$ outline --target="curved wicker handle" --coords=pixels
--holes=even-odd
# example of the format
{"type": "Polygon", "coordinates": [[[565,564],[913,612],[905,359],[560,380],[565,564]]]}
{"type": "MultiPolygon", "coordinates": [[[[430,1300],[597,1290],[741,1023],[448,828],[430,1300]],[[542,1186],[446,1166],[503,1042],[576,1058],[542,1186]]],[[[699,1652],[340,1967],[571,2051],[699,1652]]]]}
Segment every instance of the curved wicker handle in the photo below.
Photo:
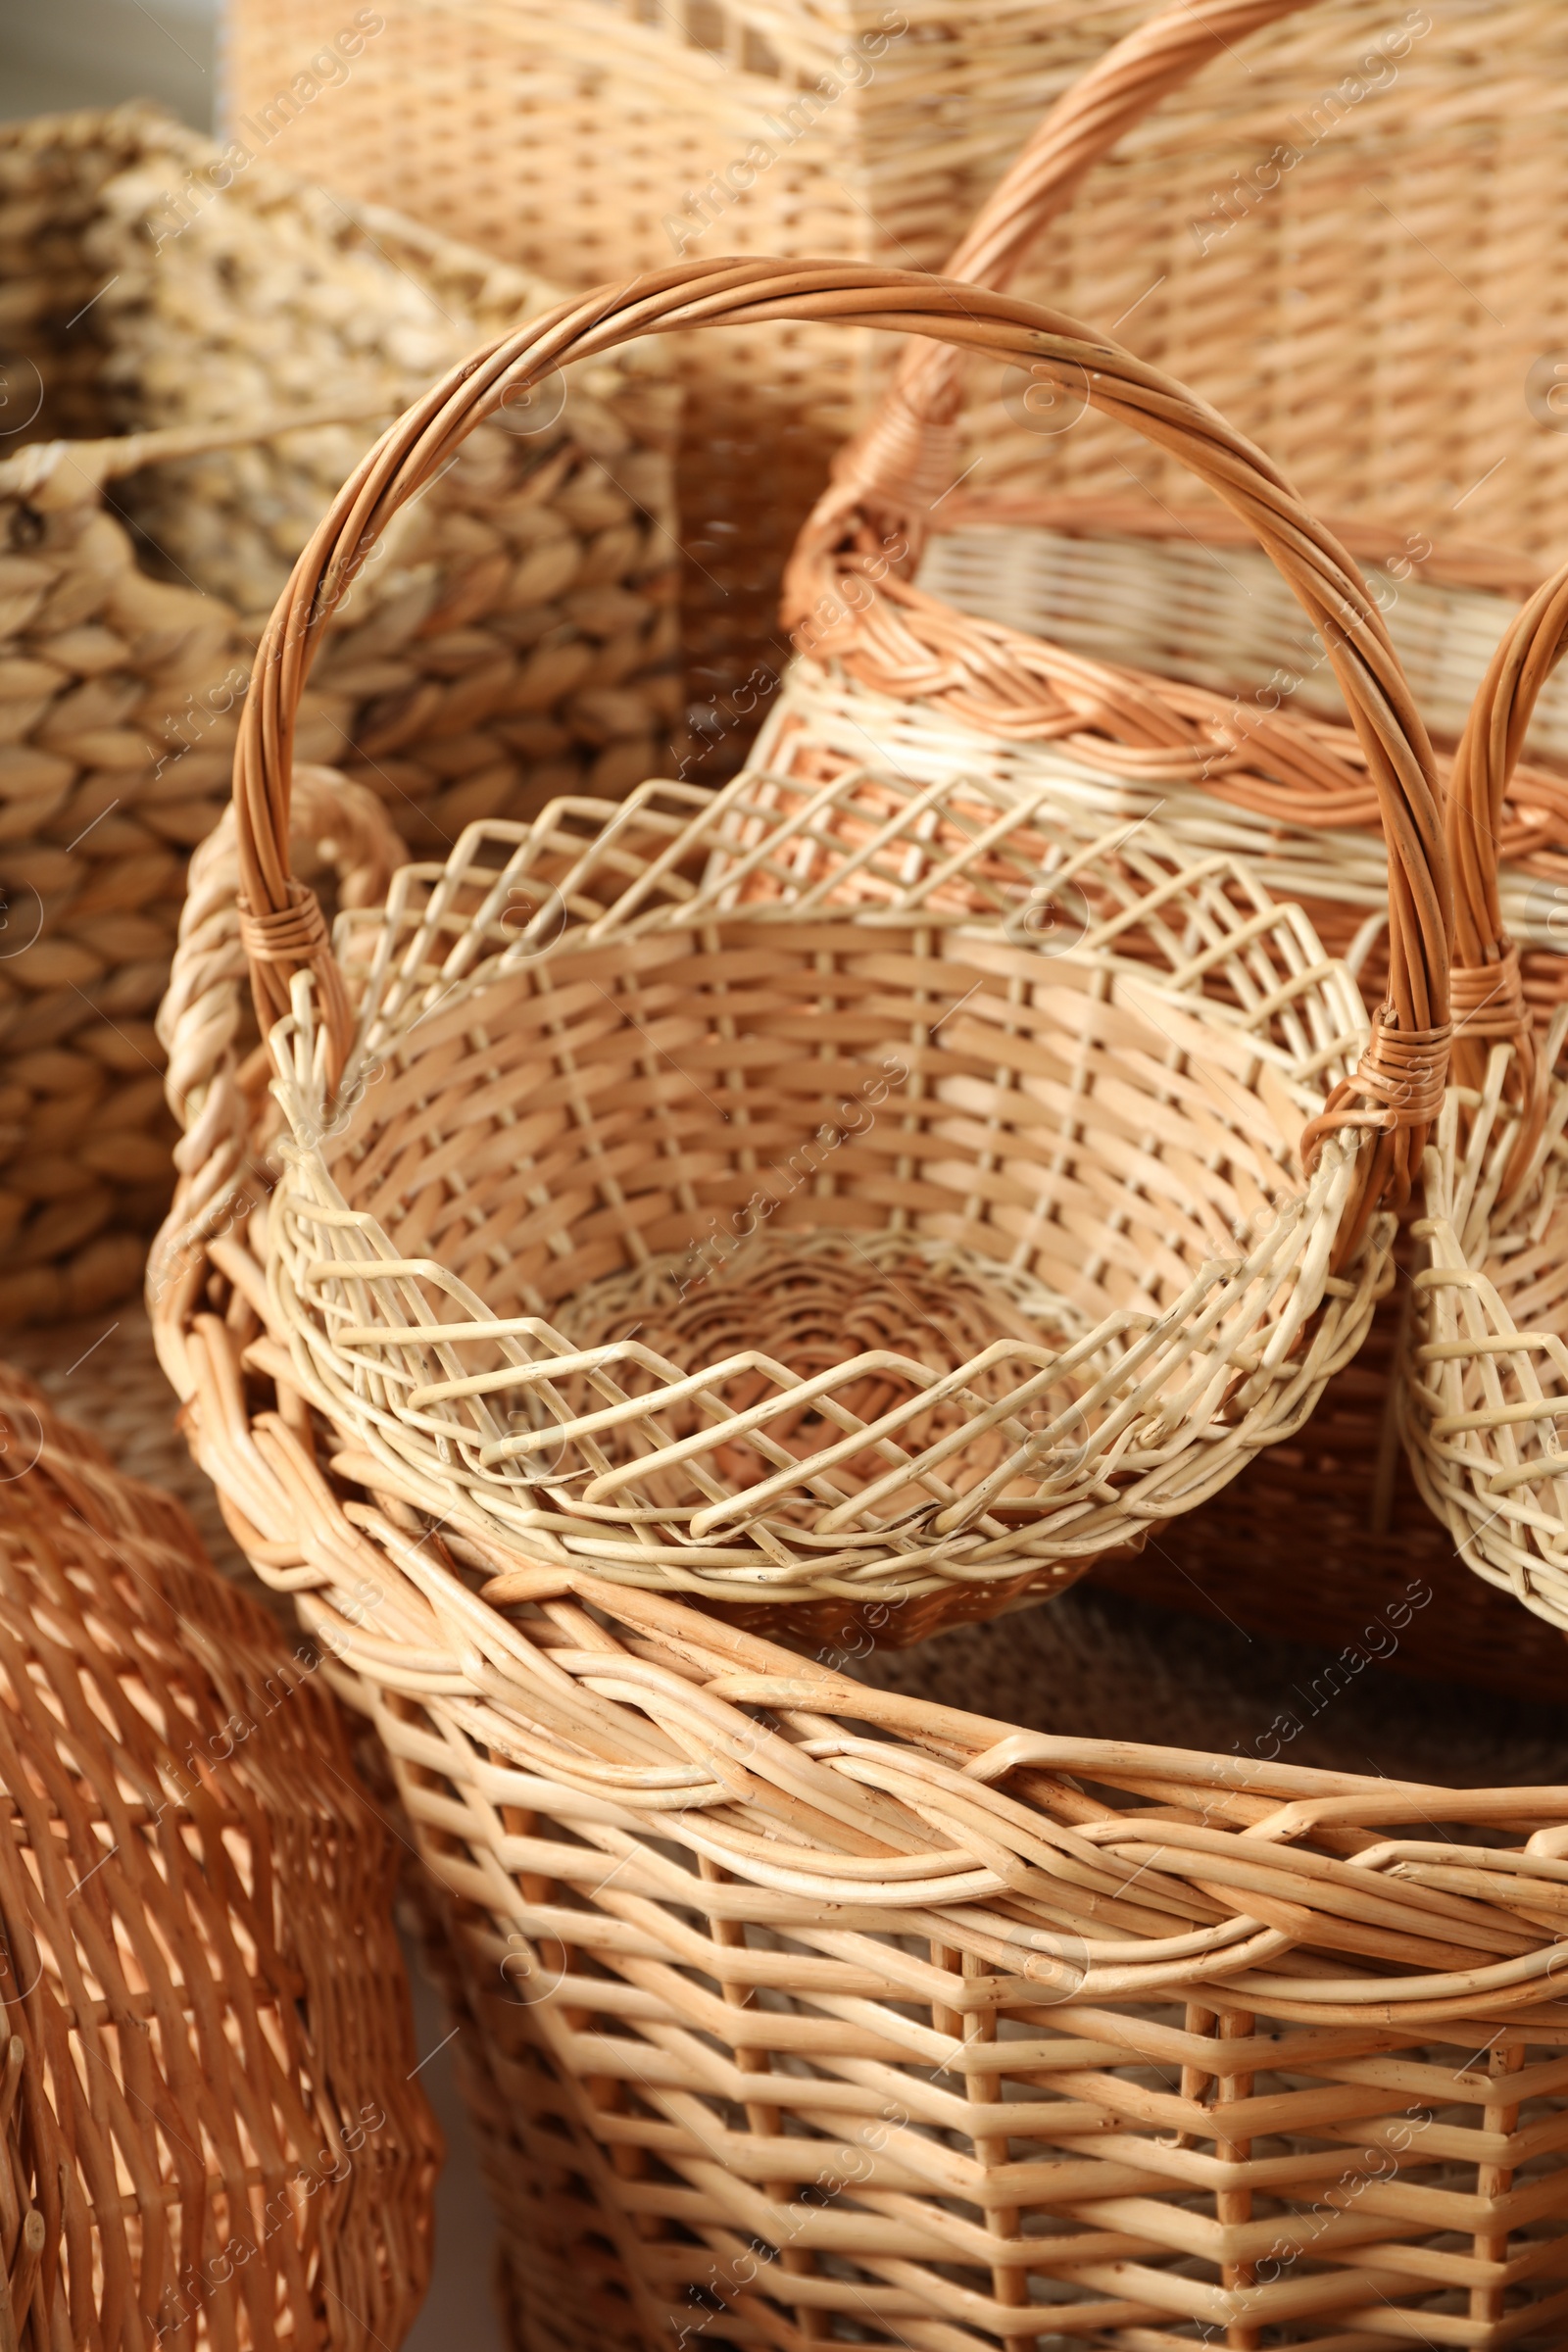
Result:
{"type": "MultiPolygon", "coordinates": [[[[1156,105],[1236,41],[1319,0],[1211,0],[1204,9],[1178,0],[1112,47],[1058,98],[943,268],[945,277],[1004,291],[1047,225],[1069,207],[1088,172],[1156,105]]],[[[931,504],[953,482],[953,429],[959,405],[962,362],[957,352],[926,344],[906,349],[867,426],[841,455],[833,473],[899,529],[916,553],[931,504]]]]}
{"type": "MultiPolygon", "coordinates": [[[[1518,952],[1503,927],[1498,889],[1499,842],[1504,803],[1542,689],[1568,647],[1568,573],[1567,566],[1539,589],[1513,620],[1493,657],[1453,760],[1446,812],[1446,831],[1455,889],[1454,964],[1451,979],[1455,1081],[1479,1089],[1491,1050],[1498,1041],[1517,1048],[1507,1086],[1511,1098],[1524,1107],[1544,1109],[1534,1027],[1524,996],[1518,952]]],[[[1527,1158],[1535,1141],[1533,1133],[1521,1137],[1515,1167],[1527,1158]]]]}
{"type": "Polygon", "coordinates": [[[1393,1179],[1403,1185],[1443,1089],[1448,1031],[1431,1018],[1447,1006],[1449,911],[1446,862],[1428,741],[1377,609],[1355,568],[1262,455],[1177,382],[1071,319],[1012,297],[861,264],[693,261],[566,305],[479,349],[404,415],[357,466],[300,558],[261,643],[243,714],[234,769],[243,934],[263,1034],[288,1006],[290,978],[309,968],[318,981],[328,1090],[340,1074],[352,1035],[348,1003],[317,901],[288,871],[289,787],[293,719],[324,623],[393,514],[433,477],[475,425],[549,372],[640,336],[722,323],[827,320],[941,339],[962,350],[1055,370],[1063,381],[1085,380],[1092,404],[1178,457],[1243,519],[1267,549],[1324,639],[1361,736],[1391,845],[1391,935],[1397,984],[1398,1035],[1377,1028],[1360,1072],[1337,1092],[1308,1145],[1336,1125],[1371,1126],[1384,1131],[1364,1196],[1375,1200],[1393,1179]]]}

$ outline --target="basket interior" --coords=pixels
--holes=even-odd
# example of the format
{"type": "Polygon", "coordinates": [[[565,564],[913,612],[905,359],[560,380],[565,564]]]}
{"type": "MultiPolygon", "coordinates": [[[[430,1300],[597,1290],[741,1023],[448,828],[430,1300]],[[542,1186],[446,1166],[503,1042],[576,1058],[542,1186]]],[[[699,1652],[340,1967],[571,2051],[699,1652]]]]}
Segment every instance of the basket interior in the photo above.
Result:
{"type": "MultiPolygon", "coordinates": [[[[1029,1512],[1077,1478],[1094,1447],[1146,1466],[1192,1417],[1223,1410],[1291,1315],[1313,1210],[1295,1154],[1299,1129],[1348,1040],[1335,1030],[1335,983],[1285,910],[1236,905],[1227,876],[1157,861],[1141,876],[1124,842],[1065,859],[1019,826],[993,862],[1027,881],[1054,856],[1059,879],[1046,891],[1009,888],[1017,927],[964,918],[978,887],[953,877],[937,823],[923,827],[931,884],[913,917],[886,903],[875,859],[842,870],[821,906],[781,904],[780,859],[798,900],[824,840],[759,861],[755,788],[742,825],[711,819],[707,889],[728,906],[515,958],[507,948],[467,980],[391,996],[325,1152],[334,1185],[409,1271],[372,1289],[400,1348],[413,1319],[466,1326],[461,1339],[418,1342],[424,1371],[396,1373],[398,1402],[421,1430],[473,1446],[491,1478],[548,1487],[613,1514],[769,1512],[827,1538],[888,1527],[915,1510],[1029,1512]],[[1136,915],[1141,958],[1084,944],[1136,915]]],[[[439,877],[422,923],[508,939],[506,875],[476,862],[439,877]]],[[[318,1261],[336,1250],[296,1193],[300,1289],[332,1327],[359,1322],[318,1261]]]]}

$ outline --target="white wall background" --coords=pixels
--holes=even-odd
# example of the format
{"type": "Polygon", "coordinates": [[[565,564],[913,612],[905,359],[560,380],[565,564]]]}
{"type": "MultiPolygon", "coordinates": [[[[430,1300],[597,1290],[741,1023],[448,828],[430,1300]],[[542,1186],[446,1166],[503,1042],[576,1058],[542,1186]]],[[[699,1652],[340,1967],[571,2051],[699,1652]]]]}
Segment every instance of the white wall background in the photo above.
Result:
{"type": "Polygon", "coordinates": [[[211,128],[215,112],[217,0],[0,0],[0,119],[112,103],[138,95],[155,99],[195,127],[211,128]]]}

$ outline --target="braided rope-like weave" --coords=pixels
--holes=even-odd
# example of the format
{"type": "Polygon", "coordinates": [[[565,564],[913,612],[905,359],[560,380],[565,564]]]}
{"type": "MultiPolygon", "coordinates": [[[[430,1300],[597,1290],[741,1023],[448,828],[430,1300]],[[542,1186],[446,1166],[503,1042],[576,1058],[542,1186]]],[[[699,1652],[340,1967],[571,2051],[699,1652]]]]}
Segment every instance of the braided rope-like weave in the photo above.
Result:
{"type": "Polygon", "coordinates": [[[1564,1789],[1453,1790],[1092,1739],[1055,1739],[860,1684],[677,1602],[568,1569],[491,1576],[477,1545],[403,1502],[370,1457],[325,1450],[280,1353],[245,1344],[230,1314],[195,1310],[176,1339],[202,1375],[186,1416],[193,1446],[227,1496],[243,1492],[257,1572],[293,1592],[372,1713],[452,1934],[462,2000],[476,2028],[514,2276],[537,2227],[554,2296],[521,2341],[654,2346],[678,2338],[796,2347],[847,2330],[867,2343],[1181,2345],[1195,2326],[1263,2344],[1371,2347],[1399,2337],[1547,2352],[1568,2312],[1558,2251],[1568,2190],[1558,2164],[1568,2015],[1559,2000],[1564,1789]],[[350,1552],[367,1599],[352,1625],[335,1604],[350,1552]]]}
{"type": "Polygon", "coordinates": [[[0,2180],[0,2238],[12,2278],[10,2341],[25,2352],[139,2352],[153,2344],[252,2348],[395,2346],[416,2312],[428,2275],[430,2204],[439,2142],[413,2069],[412,2024],[390,1914],[392,1846],[358,1788],[332,1700],[261,1610],[214,1575],[179,1505],[113,1469],[98,1443],[56,1417],[37,1389],[0,1370],[5,1483],[0,1520],[0,1777],[7,1820],[0,1841],[1,1992],[13,2055],[3,2093],[13,2143],[12,2174],[0,2180]],[[18,2274],[23,2222],[31,2261],[18,2274]]]}
{"type": "MultiPolygon", "coordinates": [[[[235,177],[213,144],[134,105],[0,126],[0,354],[8,388],[0,470],[0,1323],[83,1314],[131,1291],[169,1196],[171,1143],[151,1016],[167,980],[189,852],[215,824],[226,794],[255,631],[333,489],[390,413],[479,334],[555,299],[538,281],[399,220],[347,207],[262,162],[235,177]]],[[[521,812],[588,783],[612,796],[656,768],[679,704],[673,661],[672,386],[636,354],[579,372],[539,406],[487,427],[343,601],[299,720],[297,754],[345,762],[418,850],[443,851],[473,815],[521,812]]]]}

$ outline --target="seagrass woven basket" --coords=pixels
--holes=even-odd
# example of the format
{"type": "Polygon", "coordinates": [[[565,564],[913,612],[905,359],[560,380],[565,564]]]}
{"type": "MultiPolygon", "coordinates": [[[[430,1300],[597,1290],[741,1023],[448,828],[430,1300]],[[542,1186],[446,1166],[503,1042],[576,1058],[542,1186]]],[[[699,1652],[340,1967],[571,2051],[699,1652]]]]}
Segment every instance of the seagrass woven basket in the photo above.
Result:
{"type": "Polygon", "coordinates": [[[9,2286],[0,2330],[22,2352],[136,2352],[149,2345],[395,2348],[417,2312],[429,2274],[431,2205],[440,2141],[416,2080],[409,1999],[390,1915],[394,1846],[356,1783],[342,1725],[312,1649],[287,1643],[262,1611],[215,1576],[180,1506],[114,1469],[97,1442],[55,1416],[39,1390],[0,1368],[0,1771],[9,1825],[0,1845],[0,1989],[6,2162],[0,2169],[0,2240],[9,2286]]]}
{"type": "MultiPolygon", "coordinates": [[[[0,1322],[84,1313],[132,1290],[169,1193],[169,1131],[151,1016],[166,984],[188,857],[223,805],[255,634],[335,485],[388,416],[474,339],[554,299],[532,279],[397,219],[347,207],[263,165],[235,179],[216,148],[141,107],[0,126],[0,1322]]],[[[679,692],[673,670],[672,387],[635,353],[580,371],[474,437],[340,611],[300,715],[299,752],[336,760],[380,796],[413,848],[442,851],[474,815],[522,812],[582,784],[612,795],[661,765],[679,692]]]]}
{"type": "Polygon", "coordinates": [[[351,1449],[382,1461],[395,1486],[506,1557],[591,1562],[597,1574],[793,1613],[881,1607],[904,1640],[1063,1581],[1217,1491],[1258,1446],[1296,1427],[1362,1335],[1384,1274],[1390,1221],[1445,1065],[1446,889],[1424,735],[1360,581],[1277,478],[1216,417],[1108,343],[1094,344],[1098,393],[1137,427],[1170,433],[1246,507],[1332,638],[1387,804],[1396,851],[1396,999],[1359,1056],[1355,993],[1296,912],[1274,908],[1235,867],[1175,857],[1154,828],[1096,841],[1055,807],[945,789],[891,801],[832,784],[757,816],[748,782],[669,847],[630,914],[599,938],[560,937],[499,837],[479,827],[434,876],[404,870],[384,910],[349,915],[349,989],[314,895],[289,872],[289,714],[338,581],[486,409],[562,359],[696,318],[848,315],[1080,360],[1072,322],[906,273],[690,265],[489,346],[416,407],[347,483],[267,631],[241,726],[228,906],[278,1076],[234,1061],[233,978],[204,998],[194,931],[170,1008],[186,1171],[150,1281],[182,1399],[208,1380],[180,1332],[200,1294],[209,1232],[252,1312],[351,1449]],[[1026,932],[1038,892],[1088,906],[1083,943],[1043,957],[1026,932]],[[264,1199],[254,1170],[270,1154],[281,1177],[264,1199]]]}
{"type": "MultiPolygon", "coordinates": [[[[357,198],[388,203],[565,286],[585,288],[693,255],[836,255],[891,267],[941,268],[953,238],[1052,99],[1143,13],[1144,0],[965,0],[963,8],[866,6],[859,0],[682,0],[670,8],[620,0],[403,0],[329,27],[313,0],[233,0],[228,13],[229,139],[357,198]]],[[[680,358],[688,398],[681,456],[683,638],[694,726],[688,768],[709,780],[732,773],[788,654],[776,617],[779,575],[802,514],[820,491],[831,452],[865,420],[885,357],[873,339],[791,322],[689,341],[680,358]]]]}
{"type": "Polygon", "coordinates": [[[1568,1384],[1564,1268],[1567,1203],[1561,1199],[1568,1095],[1562,1064],[1568,1007],[1561,1008],[1543,1039],[1522,1004],[1518,953],[1500,916],[1496,823],[1541,689],[1568,646],[1568,573],[1558,572],[1527,605],[1494,659],[1455,764],[1446,819],[1456,881],[1455,999],[1474,1007],[1457,1034],[1454,1074],[1427,1161],[1427,1218],[1415,1228],[1427,1250],[1413,1283],[1413,1346],[1399,1402],[1415,1476],[1469,1567],[1561,1630],[1568,1631],[1568,1501],[1560,1465],[1568,1384]]]}

